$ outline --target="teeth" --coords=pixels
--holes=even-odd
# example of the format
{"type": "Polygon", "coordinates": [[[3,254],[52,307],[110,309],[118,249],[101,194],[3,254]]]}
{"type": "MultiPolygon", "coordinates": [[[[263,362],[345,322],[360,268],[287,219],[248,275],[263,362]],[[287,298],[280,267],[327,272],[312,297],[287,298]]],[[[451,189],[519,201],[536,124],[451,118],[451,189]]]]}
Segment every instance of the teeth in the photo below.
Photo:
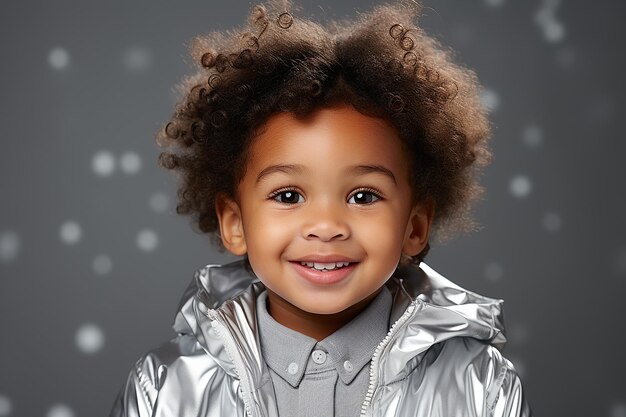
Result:
{"type": "Polygon", "coordinates": [[[301,265],[305,266],[319,270],[331,270],[343,267],[349,265],[349,262],[324,263],[312,262],[301,262],[301,265]]]}

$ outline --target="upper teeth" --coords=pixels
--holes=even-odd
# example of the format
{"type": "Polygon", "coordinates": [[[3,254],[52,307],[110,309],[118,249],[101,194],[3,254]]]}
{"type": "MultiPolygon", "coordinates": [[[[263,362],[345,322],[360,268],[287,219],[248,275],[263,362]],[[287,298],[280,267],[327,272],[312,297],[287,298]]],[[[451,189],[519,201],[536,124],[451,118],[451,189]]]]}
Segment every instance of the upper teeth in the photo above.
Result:
{"type": "Polygon", "coordinates": [[[301,262],[302,265],[317,269],[318,270],[324,270],[322,269],[331,270],[337,268],[338,268],[349,265],[349,262],[337,262],[329,263],[307,262],[301,262]]]}

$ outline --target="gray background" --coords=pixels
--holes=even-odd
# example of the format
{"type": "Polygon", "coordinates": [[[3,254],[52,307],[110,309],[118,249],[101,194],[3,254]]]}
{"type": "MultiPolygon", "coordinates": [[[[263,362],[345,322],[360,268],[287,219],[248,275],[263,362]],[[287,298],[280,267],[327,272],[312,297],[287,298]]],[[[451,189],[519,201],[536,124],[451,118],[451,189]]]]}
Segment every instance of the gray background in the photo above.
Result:
{"type": "MultiPolygon", "coordinates": [[[[184,45],[193,35],[243,24],[251,5],[247,1],[58,1],[2,2],[0,14],[0,140],[0,415],[61,417],[106,415],[133,362],[144,352],[173,335],[169,327],[179,298],[196,268],[228,259],[211,248],[207,237],[193,233],[186,218],[174,214],[176,180],[156,165],[157,150],[152,137],[171,114],[175,100],[172,86],[191,70],[184,45]]],[[[529,399],[537,415],[626,417],[625,307],[626,257],[624,178],[624,67],[625,3],[617,1],[499,0],[428,0],[422,23],[427,30],[458,50],[458,59],[476,70],[485,88],[483,98],[492,110],[495,161],[485,172],[486,195],[476,212],[483,229],[433,249],[427,263],[461,285],[488,296],[505,298],[510,342],[504,352],[520,369],[529,399]]],[[[301,0],[304,14],[339,19],[369,8],[374,1],[301,0]]]]}

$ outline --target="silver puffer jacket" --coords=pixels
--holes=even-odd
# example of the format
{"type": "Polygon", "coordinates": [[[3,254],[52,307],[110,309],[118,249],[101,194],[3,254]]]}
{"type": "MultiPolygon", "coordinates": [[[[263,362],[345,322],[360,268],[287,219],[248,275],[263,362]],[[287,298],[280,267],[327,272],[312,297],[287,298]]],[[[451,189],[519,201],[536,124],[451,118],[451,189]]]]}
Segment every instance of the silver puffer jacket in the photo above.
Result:
{"type": "MultiPolygon", "coordinates": [[[[362,405],[361,416],[393,417],[530,416],[531,412],[523,392],[520,380],[512,365],[498,350],[504,345],[502,301],[488,298],[460,288],[423,263],[418,267],[400,267],[387,283],[393,297],[390,331],[376,350],[371,362],[369,388],[362,405]]],[[[248,272],[241,262],[221,266],[208,266],[198,271],[182,299],[173,327],[178,336],[147,354],[136,362],[111,411],[110,417],[169,417],[278,416],[272,380],[261,353],[254,300],[265,287],[248,272]]]]}

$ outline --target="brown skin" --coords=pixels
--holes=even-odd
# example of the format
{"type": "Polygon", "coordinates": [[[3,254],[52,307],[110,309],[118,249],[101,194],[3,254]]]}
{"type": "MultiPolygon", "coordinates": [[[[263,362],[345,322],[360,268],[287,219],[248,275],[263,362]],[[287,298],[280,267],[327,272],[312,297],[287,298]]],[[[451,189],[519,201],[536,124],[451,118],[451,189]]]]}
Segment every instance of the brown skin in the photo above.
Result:
{"type": "Polygon", "coordinates": [[[238,186],[236,201],[221,195],[216,205],[223,245],[234,255],[247,255],[252,269],[268,290],[268,309],[271,316],[280,324],[320,341],[354,318],[369,304],[396,269],[402,255],[415,256],[426,246],[434,213],[433,203],[412,204],[413,193],[409,181],[409,163],[404,146],[393,127],[384,120],[363,115],[349,105],[321,109],[304,119],[298,119],[289,113],[279,113],[268,120],[263,131],[252,142],[244,177],[238,186]],[[349,266],[331,271],[320,272],[305,266],[301,262],[349,262],[349,266]]]}

